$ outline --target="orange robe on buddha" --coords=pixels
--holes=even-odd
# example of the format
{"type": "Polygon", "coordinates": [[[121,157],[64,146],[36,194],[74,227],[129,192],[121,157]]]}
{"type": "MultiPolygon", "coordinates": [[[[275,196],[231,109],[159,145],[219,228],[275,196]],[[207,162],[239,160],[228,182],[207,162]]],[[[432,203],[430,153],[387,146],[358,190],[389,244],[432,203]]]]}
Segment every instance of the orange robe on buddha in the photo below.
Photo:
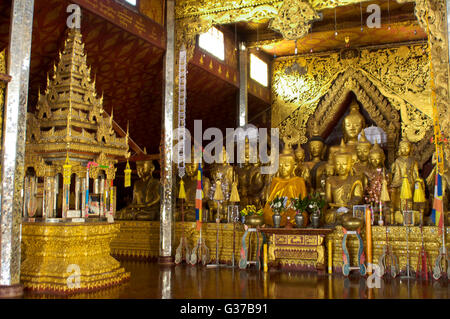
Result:
{"type": "MultiPolygon", "coordinates": [[[[265,224],[269,226],[273,226],[273,221],[272,217],[274,213],[270,207],[270,203],[277,195],[280,197],[288,197],[288,204],[291,198],[296,198],[301,194],[302,198],[306,197],[307,193],[305,182],[303,178],[299,177],[293,177],[289,179],[283,179],[275,176],[272,180],[268,199],[264,208],[264,216],[265,224]]],[[[286,226],[286,217],[289,215],[291,222],[296,222],[294,218],[296,214],[295,210],[290,209],[286,211],[281,213],[282,218],[280,226],[286,226]]],[[[305,218],[305,224],[307,221],[305,218]]]]}

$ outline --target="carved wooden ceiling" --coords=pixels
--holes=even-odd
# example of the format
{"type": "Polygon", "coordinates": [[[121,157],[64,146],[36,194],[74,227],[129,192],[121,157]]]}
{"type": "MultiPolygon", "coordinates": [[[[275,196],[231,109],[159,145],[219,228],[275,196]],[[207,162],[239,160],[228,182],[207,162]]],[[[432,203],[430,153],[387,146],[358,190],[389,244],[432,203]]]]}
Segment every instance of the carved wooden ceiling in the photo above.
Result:
{"type": "MultiPolygon", "coordinates": [[[[312,32],[297,42],[298,54],[314,52],[320,52],[344,48],[346,35],[350,38],[350,46],[358,47],[406,42],[426,39],[426,32],[420,28],[414,13],[414,3],[398,3],[393,0],[377,0],[358,4],[344,6],[333,9],[321,10],[322,20],[313,23],[312,32]],[[381,28],[368,28],[366,21],[371,13],[367,13],[367,7],[371,4],[378,4],[381,8],[381,28]],[[361,31],[361,8],[363,15],[363,31],[361,31]],[[339,33],[336,37],[335,30],[339,33]],[[336,13],[336,25],[335,22],[335,11],[336,13]]],[[[256,23],[237,23],[237,30],[243,41],[249,42],[251,46],[255,46],[258,41],[262,50],[272,56],[286,56],[295,54],[295,42],[284,40],[280,34],[268,28],[269,20],[256,23]]],[[[234,30],[234,24],[228,28],[234,30]]]]}

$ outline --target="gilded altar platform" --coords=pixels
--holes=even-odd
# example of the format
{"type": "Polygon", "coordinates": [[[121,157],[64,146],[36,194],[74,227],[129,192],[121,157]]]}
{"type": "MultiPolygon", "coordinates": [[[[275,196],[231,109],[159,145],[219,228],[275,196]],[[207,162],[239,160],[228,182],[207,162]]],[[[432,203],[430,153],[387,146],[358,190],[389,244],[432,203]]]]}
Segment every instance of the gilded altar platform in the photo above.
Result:
{"type": "MultiPolygon", "coordinates": [[[[402,271],[406,270],[407,256],[406,227],[402,226],[387,226],[388,234],[388,242],[394,253],[398,257],[400,270],[402,271]]],[[[429,273],[431,271],[439,252],[442,242],[442,237],[438,233],[438,228],[433,226],[423,226],[423,235],[424,245],[428,258],[429,273]]],[[[342,273],[343,257],[342,240],[344,235],[342,226],[337,226],[333,232],[326,237],[325,241],[332,241],[332,263],[334,272],[342,273]]],[[[422,239],[420,227],[416,226],[410,228],[408,243],[411,269],[415,271],[417,267],[419,254],[422,244],[422,239]]],[[[383,248],[386,243],[386,226],[372,226],[373,263],[378,265],[380,256],[383,254],[383,248]]],[[[347,240],[347,245],[350,255],[350,263],[352,266],[357,265],[358,243],[356,236],[349,236],[347,240]]],[[[446,244],[448,250],[450,247],[450,227],[446,227],[446,244]]],[[[364,249],[366,252],[366,235],[364,230],[361,234],[364,244],[364,249]]]]}
{"type": "MultiPolygon", "coordinates": [[[[117,237],[112,240],[111,245],[111,251],[113,255],[122,258],[149,260],[156,260],[159,255],[159,245],[160,223],[156,221],[115,221],[120,227],[120,231],[117,237]]],[[[233,249],[233,223],[221,223],[219,226],[219,261],[228,263],[232,261],[233,249]]],[[[190,249],[192,249],[199,239],[200,234],[196,229],[196,222],[176,222],[174,232],[173,251],[174,253],[180,242],[180,238],[184,233],[188,242],[190,249]]],[[[216,243],[217,223],[202,223],[202,235],[209,250],[209,254],[213,262],[215,260],[216,252],[216,243]]],[[[244,233],[244,229],[242,224],[237,223],[235,235],[235,261],[239,262],[241,240],[244,233]]]]}
{"type": "Polygon", "coordinates": [[[66,294],[94,291],[117,285],[129,279],[130,274],[126,272],[119,262],[111,256],[110,245],[111,241],[119,231],[120,225],[116,223],[97,222],[75,223],[65,223],[23,222],[22,227],[22,247],[21,280],[25,289],[41,293],[66,294]]]}

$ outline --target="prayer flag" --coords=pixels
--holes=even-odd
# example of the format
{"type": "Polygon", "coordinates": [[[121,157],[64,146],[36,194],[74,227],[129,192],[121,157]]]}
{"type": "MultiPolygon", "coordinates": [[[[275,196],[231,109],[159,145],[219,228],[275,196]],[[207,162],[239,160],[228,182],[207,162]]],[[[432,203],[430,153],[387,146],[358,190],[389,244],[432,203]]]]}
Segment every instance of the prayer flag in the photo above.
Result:
{"type": "Polygon", "coordinates": [[[439,233],[441,236],[443,229],[444,224],[443,217],[443,199],[442,182],[442,178],[438,171],[436,174],[435,182],[434,199],[432,213],[431,217],[436,226],[438,226],[439,233]]]}

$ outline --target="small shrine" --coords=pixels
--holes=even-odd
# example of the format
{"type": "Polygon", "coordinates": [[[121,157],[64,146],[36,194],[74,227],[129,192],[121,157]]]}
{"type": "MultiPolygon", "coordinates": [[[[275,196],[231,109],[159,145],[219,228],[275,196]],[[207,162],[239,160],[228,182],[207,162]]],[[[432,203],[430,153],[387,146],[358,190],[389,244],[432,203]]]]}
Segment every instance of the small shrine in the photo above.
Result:
{"type": "Polygon", "coordinates": [[[42,218],[77,218],[93,216],[105,217],[108,211],[113,217],[115,210],[115,196],[113,183],[116,170],[114,166],[118,158],[128,156],[128,144],[127,137],[117,137],[113,129],[113,114],[107,115],[102,106],[103,98],[98,96],[95,89],[95,80],[91,80],[90,69],[86,63],[86,56],[80,30],[72,29],[68,32],[63,49],[59,55],[59,63],[53,67],[54,74],[49,78],[47,75],[47,87],[43,95],[39,92],[35,113],[28,113],[27,122],[26,149],[25,168],[27,172],[25,186],[24,217],[34,217],[37,211],[42,218]]]}
{"type": "Polygon", "coordinates": [[[108,116],[102,106],[102,97],[97,96],[94,82],[90,77],[90,69],[87,65],[81,33],[76,29],[71,29],[68,33],[52,77],[47,79],[47,87],[44,94],[39,93],[35,114],[29,112],[27,120],[24,197],[22,236],[24,259],[21,266],[21,280],[26,289],[40,293],[65,294],[93,291],[116,285],[128,279],[129,275],[116,259],[110,255],[109,243],[119,232],[120,226],[113,222],[116,198],[113,184],[118,158],[127,156],[128,148],[127,137],[117,137],[113,129],[113,115],[108,116]],[[47,241],[55,244],[46,245],[47,241]]]}

